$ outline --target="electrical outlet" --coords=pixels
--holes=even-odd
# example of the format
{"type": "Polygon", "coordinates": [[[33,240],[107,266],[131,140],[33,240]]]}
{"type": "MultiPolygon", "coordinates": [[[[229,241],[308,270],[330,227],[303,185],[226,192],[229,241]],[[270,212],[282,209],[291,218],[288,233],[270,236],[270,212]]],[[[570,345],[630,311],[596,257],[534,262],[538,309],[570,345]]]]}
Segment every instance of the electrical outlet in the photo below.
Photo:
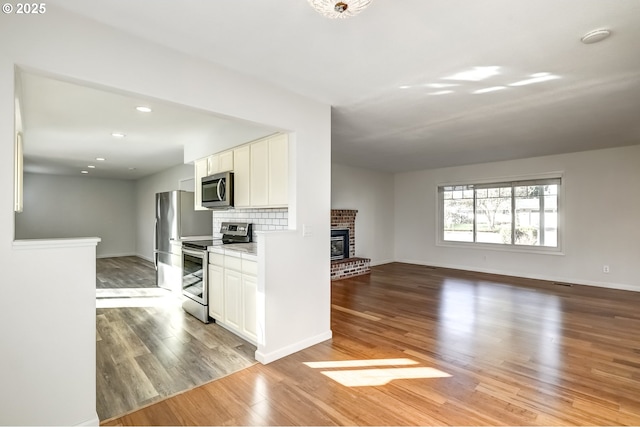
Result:
{"type": "Polygon", "coordinates": [[[602,273],[608,273],[610,272],[610,268],[609,265],[603,265],[602,271],[604,272],[602,273]]]}

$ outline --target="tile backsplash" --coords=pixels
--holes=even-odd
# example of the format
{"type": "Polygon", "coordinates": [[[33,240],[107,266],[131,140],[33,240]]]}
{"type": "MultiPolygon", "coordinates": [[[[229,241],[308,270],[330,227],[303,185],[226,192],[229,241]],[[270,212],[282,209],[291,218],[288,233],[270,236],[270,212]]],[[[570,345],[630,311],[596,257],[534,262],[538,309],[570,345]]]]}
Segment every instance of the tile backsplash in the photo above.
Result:
{"type": "Polygon", "coordinates": [[[253,240],[257,241],[256,231],[279,230],[288,230],[288,209],[284,208],[275,208],[273,209],[238,209],[223,211],[213,211],[213,235],[214,239],[218,239],[223,236],[219,232],[222,222],[245,222],[253,224],[253,240]]]}

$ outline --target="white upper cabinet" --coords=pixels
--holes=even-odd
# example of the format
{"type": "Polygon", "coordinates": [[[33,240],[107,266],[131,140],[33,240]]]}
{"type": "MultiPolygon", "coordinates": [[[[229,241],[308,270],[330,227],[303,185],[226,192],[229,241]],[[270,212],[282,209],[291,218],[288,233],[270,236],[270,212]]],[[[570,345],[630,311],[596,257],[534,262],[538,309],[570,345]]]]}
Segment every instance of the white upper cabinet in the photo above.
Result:
{"type": "Polygon", "coordinates": [[[200,210],[207,209],[202,207],[201,181],[203,177],[222,172],[234,171],[234,206],[238,208],[279,208],[288,206],[288,179],[289,175],[288,138],[287,134],[277,134],[238,147],[234,149],[206,157],[195,161],[195,209],[200,210]]]}
{"type": "Polygon", "coordinates": [[[268,202],[270,206],[288,206],[288,138],[286,134],[281,134],[269,139],[268,186],[268,202]]]}
{"type": "Polygon", "coordinates": [[[234,205],[238,208],[246,208],[251,206],[250,193],[250,145],[245,145],[237,148],[233,151],[234,159],[234,205]]]}
{"type": "Polygon", "coordinates": [[[286,134],[280,134],[254,142],[250,145],[251,149],[251,153],[250,198],[252,207],[284,207],[288,206],[288,138],[286,134]]]}
{"type": "Polygon", "coordinates": [[[230,171],[234,170],[234,156],[233,149],[225,152],[213,155],[208,157],[208,175],[212,175],[218,173],[230,171]]]}
{"type": "Polygon", "coordinates": [[[250,144],[251,159],[250,176],[250,198],[252,207],[265,207],[269,205],[269,140],[267,139],[250,144]]]}

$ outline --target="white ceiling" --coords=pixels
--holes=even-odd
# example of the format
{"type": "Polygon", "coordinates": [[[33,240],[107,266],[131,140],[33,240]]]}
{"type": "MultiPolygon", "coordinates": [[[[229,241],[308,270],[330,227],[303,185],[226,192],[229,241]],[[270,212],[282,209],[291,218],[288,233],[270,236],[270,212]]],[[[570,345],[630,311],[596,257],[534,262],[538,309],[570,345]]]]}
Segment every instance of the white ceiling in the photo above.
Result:
{"type": "Polygon", "coordinates": [[[188,144],[207,144],[221,151],[230,145],[236,145],[271,134],[275,130],[217,116],[182,106],[103,89],[86,86],[21,71],[19,88],[24,132],[24,168],[26,172],[62,175],[80,175],[84,169],[91,177],[134,180],[184,163],[184,146],[188,144]],[[135,110],[137,106],[144,106],[153,109],[149,114],[135,110]],[[112,133],[123,133],[125,137],[115,138],[112,133]],[[97,157],[106,159],[98,162],[97,157]]]}
{"type": "MultiPolygon", "coordinates": [[[[332,121],[332,154],[335,162],[389,171],[405,171],[579,151],[640,143],[640,0],[375,0],[361,15],[345,20],[329,20],[314,12],[305,0],[91,0],[55,0],[55,4],[119,29],[258,78],[333,106],[332,121]],[[447,78],[476,67],[493,71],[493,75],[477,82],[447,78]],[[587,45],[579,41],[586,32],[601,28],[610,29],[613,35],[599,43],[587,45]],[[539,73],[548,73],[556,79],[527,85],[510,86],[539,73]],[[499,86],[505,89],[478,94],[474,91],[499,86]]],[[[86,130],[91,133],[91,118],[86,130]]]]}

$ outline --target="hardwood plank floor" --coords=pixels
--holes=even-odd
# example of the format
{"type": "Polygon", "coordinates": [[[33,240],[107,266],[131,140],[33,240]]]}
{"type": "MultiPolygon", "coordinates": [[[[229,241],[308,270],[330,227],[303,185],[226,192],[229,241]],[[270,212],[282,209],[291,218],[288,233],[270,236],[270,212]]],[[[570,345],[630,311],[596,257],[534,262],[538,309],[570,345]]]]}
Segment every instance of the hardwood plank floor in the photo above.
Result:
{"type": "Polygon", "coordinates": [[[373,267],[371,275],[332,282],[332,339],[267,365],[260,364],[111,421],[106,425],[640,425],[640,293],[579,286],[561,286],[548,282],[396,263],[373,267]]]}
{"type": "Polygon", "coordinates": [[[123,257],[119,259],[101,259],[98,263],[101,267],[97,285],[103,286],[97,290],[96,335],[97,412],[100,419],[105,420],[115,417],[245,368],[256,363],[254,357],[256,347],[214,323],[205,324],[183,311],[180,299],[169,291],[155,287],[134,288],[139,284],[146,285],[140,278],[156,277],[152,263],[140,262],[134,257],[123,257]]]}

